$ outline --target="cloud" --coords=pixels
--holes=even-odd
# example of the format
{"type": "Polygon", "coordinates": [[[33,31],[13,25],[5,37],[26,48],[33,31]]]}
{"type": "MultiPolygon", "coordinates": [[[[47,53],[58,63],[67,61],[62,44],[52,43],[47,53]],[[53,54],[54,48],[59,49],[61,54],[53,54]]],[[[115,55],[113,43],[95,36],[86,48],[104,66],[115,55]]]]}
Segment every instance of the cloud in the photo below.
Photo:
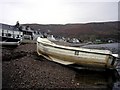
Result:
{"type": "MultiPolygon", "coordinates": [[[[76,23],[85,22],[98,21],[117,20],[118,18],[118,3],[116,2],[83,2],[83,0],[2,0],[0,2],[2,1],[2,3],[0,7],[2,7],[2,18],[1,22],[9,23],[11,24],[15,24],[16,21],[20,21],[20,23],[34,23],[51,24],[58,24],[63,23],[61,24],[70,23],[76,23]]],[[[118,1],[116,0],[111,0],[114,1],[118,1]]],[[[91,0],[94,1],[96,0],[91,0]]]]}

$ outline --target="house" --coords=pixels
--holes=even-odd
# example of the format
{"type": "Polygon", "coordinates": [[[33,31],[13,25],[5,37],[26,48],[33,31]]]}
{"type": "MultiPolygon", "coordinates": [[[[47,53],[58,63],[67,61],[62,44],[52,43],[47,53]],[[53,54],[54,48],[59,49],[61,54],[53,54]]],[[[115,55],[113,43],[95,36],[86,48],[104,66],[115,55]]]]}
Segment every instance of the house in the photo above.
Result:
{"type": "Polygon", "coordinates": [[[12,42],[21,41],[23,36],[23,32],[19,30],[19,29],[14,26],[5,24],[0,24],[1,28],[0,26],[0,39],[1,41],[12,42]]]}
{"type": "Polygon", "coordinates": [[[80,43],[80,41],[76,38],[74,38],[70,39],[69,37],[68,42],[73,43],[80,43]]]}
{"type": "Polygon", "coordinates": [[[55,37],[54,36],[50,34],[50,35],[47,36],[47,40],[48,39],[51,41],[56,41],[55,37]]]}
{"type": "Polygon", "coordinates": [[[33,40],[37,40],[38,37],[43,37],[43,36],[39,30],[34,30],[33,39],[33,40]]]}
{"type": "Polygon", "coordinates": [[[31,30],[32,29],[28,26],[21,26],[21,29],[23,33],[23,39],[33,40],[34,32],[35,31],[31,30]]]}

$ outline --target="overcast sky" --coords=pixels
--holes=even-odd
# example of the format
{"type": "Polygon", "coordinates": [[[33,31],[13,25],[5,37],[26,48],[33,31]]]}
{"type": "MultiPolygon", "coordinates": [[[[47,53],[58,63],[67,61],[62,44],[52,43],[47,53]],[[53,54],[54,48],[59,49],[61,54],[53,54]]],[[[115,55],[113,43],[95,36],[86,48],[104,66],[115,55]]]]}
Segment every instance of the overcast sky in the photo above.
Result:
{"type": "Polygon", "coordinates": [[[25,23],[30,23],[47,24],[58,24],[75,23],[82,23],[95,22],[118,21],[118,1],[120,0],[0,0],[0,12],[3,14],[0,14],[0,23],[10,24],[13,25],[18,21],[22,24],[25,23]]]}

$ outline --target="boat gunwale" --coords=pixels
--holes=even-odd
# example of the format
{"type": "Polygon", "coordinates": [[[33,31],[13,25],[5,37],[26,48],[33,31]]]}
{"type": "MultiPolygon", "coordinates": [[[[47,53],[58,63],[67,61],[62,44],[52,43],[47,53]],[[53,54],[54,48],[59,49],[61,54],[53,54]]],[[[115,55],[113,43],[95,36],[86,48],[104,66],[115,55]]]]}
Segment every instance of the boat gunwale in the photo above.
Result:
{"type": "Polygon", "coordinates": [[[66,48],[62,47],[60,47],[57,45],[55,46],[48,44],[37,41],[39,43],[43,44],[44,46],[48,46],[61,49],[73,51],[83,52],[88,53],[99,54],[104,55],[108,55],[113,57],[115,57],[110,54],[101,53],[97,52],[92,52],[79,50],[71,49],[66,48]]]}

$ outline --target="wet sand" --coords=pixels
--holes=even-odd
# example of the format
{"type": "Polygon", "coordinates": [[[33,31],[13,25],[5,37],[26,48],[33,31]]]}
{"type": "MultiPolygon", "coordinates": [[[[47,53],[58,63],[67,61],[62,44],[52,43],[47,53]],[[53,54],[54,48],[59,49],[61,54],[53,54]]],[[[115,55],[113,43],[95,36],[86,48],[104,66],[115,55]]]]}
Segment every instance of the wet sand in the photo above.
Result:
{"type": "Polygon", "coordinates": [[[17,47],[10,47],[12,48],[6,47],[2,47],[2,88],[4,89],[8,88],[6,89],[14,88],[12,89],[25,88],[31,88],[38,89],[45,88],[50,89],[61,88],[74,89],[74,90],[83,88],[82,89],[86,88],[88,89],[92,88],[99,89],[106,89],[106,90],[114,88],[119,88],[120,86],[116,84],[116,87],[114,84],[117,80],[118,78],[116,74],[116,70],[108,71],[99,71],[80,69],[81,70],[76,69],[66,66],[53,62],[47,60],[41,56],[38,56],[37,52],[36,54],[36,44],[24,44],[17,47]]]}

